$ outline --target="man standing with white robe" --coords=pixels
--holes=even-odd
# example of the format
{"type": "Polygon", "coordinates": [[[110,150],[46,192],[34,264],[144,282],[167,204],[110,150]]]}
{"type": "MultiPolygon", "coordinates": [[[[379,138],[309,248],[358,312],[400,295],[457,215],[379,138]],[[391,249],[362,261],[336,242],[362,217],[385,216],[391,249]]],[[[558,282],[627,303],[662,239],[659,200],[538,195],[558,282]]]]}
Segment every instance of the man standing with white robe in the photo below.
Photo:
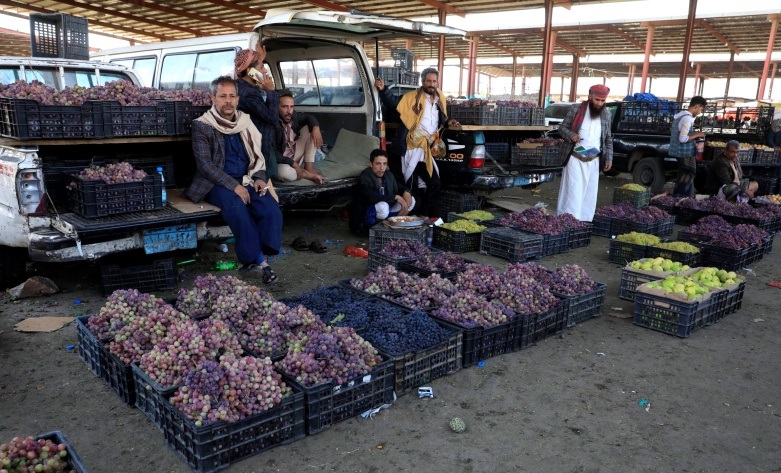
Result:
{"type": "Polygon", "coordinates": [[[613,150],[611,128],[611,114],[604,106],[610,89],[598,83],[590,88],[588,100],[571,107],[558,130],[565,143],[564,156],[568,158],[563,170],[557,206],[557,214],[569,213],[580,221],[591,222],[595,214],[600,166],[600,156],[605,159],[604,172],[611,169],[613,150]],[[597,150],[599,154],[590,154],[586,151],[577,152],[578,150],[597,150]]]}

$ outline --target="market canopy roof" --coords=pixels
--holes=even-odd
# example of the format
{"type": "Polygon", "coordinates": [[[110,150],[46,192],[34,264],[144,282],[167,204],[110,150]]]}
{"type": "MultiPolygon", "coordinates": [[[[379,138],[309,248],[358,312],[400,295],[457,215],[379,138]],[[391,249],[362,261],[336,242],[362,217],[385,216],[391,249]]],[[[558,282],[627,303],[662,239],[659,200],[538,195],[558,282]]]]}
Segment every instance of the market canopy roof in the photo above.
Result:
{"type": "MultiPolygon", "coordinates": [[[[272,0],[267,2],[215,0],[54,0],[0,0],[0,12],[25,19],[29,13],[63,13],[88,18],[91,32],[138,42],[151,42],[250,31],[272,8],[284,8],[308,11],[323,10],[347,11],[353,9],[375,14],[384,14],[407,18],[436,15],[441,8],[450,15],[509,11],[544,7],[545,0],[520,0],[505,2],[490,0],[410,0],[399,2],[384,0],[272,0]]],[[[557,33],[555,54],[588,55],[643,54],[649,25],[655,28],[652,46],[654,53],[682,53],[687,20],[673,20],[649,22],[634,20],[626,22],[553,27],[557,33]]],[[[696,21],[691,53],[766,52],[773,14],[700,19],[696,21]]],[[[466,38],[479,37],[478,58],[539,56],[542,52],[544,35],[542,27],[504,30],[481,29],[470,31],[466,38]]],[[[18,33],[0,31],[0,55],[19,55],[29,50],[29,44],[19,38],[18,33]]],[[[436,62],[438,42],[417,40],[410,46],[417,57],[436,62]]],[[[469,42],[459,38],[447,38],[445,58],[468,58],[469,42]]],[[[591,62],[582,70],[605,71],[609,75],[626,75],[627,67],[615,63],[595,64],[591,62]]],[[[733,77],[758,77],[756,70],[761,71],[761,63],[738,63],[733,70],[733,77]]],[[[652,61],[652,76],[678,76],[681,71],[674,66],[661,64],[654,66],[652,61]]],[[[607,3],[628,0],[554,0],[554,6],[569,8],[572,4],[607,3]]],[[[704,75],[710,77],[725,74],[728,66],[727,62],[710,62],[704,75]]],[[[380,60],[390,59],[390,49],[407,47],[405,41],[389,41],[382,44],[380,60]]],[[[554,65],[554,76],[569,75],[572,70],[558,64],[554,65]]],[[[511,75],[511,67],[502,66],[492,68],[494,75],[511,75]]],[[[776,35],[774,50],[781,50],[781,35],[776,35]]],[[[534,74],[540,65],[527,66],[527,73],[534,74]]],[[[485,66],[480,66],[481,72],[489,69],[485,66]]],[[[372,56],[372,48],[366,48],[372,56]]]]}

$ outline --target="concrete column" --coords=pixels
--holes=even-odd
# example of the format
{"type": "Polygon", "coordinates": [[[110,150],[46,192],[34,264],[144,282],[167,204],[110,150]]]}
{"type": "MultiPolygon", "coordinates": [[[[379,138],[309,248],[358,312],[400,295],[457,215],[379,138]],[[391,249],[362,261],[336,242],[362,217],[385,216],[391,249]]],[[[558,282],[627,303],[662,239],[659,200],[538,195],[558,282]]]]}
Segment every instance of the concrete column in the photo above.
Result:
{"type": "Polygon", "coordinates": [[[517,56],[514,55],[513,58],[512,74],[511,85],[511,100],[514,100],[516,95],[516,87],[517,65],[517,56]]]}
{"type": "Polygon", "coordinates": [[[682,103],[685,92],[685,86],[688,70],[689,59],[691,51],[693,34],[696,12],[697,0],[689,0],[689,8],[683,54],[681,65],[678,90],[677,95],[677,101],[682,103]]]}
{"type": "Polygon", "coordinates": [[[574,102],[577,97],[577,85],[579,78],[579,54],[573,54],[573,63],[570,88],[569,99],[570,102],[574,102]]]}
{"type": "Polygon", "coordinates": [[[548,66],[548,58],[551,46],[550,38],[552,33],[552,13],[554,0],[545,0],[545,11],[544,34],[542,58],[538,104],[540,107],[544,106],[546,96],[549,89],[551,71],[548,66]]]}

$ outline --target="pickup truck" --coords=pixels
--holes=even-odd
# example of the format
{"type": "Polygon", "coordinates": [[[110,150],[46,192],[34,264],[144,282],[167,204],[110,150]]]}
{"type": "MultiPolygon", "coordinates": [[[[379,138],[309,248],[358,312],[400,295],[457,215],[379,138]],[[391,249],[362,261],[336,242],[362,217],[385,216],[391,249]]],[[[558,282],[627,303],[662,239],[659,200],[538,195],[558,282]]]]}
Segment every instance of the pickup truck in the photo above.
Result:
{"type": "MultiPolygon", "coordinates": [[[[686,109],[689,104],[664,101],[654,102],[628,101],[624,102],[613,102],[606,105],[611,113],[613,142],[613,160],[612,169],[606,174],[616,175],[622,172],[632,173],[634,182],[651,188],[652,193],[659,193],[669,178],[674,177],[677,172],[677,159],[668,155],[671,127],[675,113],[686,109]]],[[[709,104],[704,113],[695,118],[694,129],[706,132],[706,140],[726,141],[735,139],[745,143],[763,143],[768,122],[756,124],[751,129],[731,128],[715,126],[716,106],[709,104]]],[[[699,190],[698,184],[704,183],[704,175],[707,169],[707,162],[699,164],[695,185],[699,190]]],[[[773,117],[772,107],[768,111],[764,110],[763,117],[773,117]]]]}

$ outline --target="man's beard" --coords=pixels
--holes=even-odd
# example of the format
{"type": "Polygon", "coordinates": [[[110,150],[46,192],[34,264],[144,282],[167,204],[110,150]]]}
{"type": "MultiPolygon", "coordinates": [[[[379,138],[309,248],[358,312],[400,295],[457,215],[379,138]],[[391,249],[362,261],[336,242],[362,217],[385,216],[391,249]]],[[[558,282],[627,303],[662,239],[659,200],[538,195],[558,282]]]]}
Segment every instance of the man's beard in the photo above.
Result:
{"type": "Polygon", "coordinates": [[[599,116],[604,107],[604,103],[602,106],[597,106],[591,101],[589,101],[589,109],[591,118],[595,118],[599,116]]]}
{"type": "Polygon", "coordinates": [[[437,89],[435,88],[437,87],[429,86],[424,86],[423,89],[426,94],[431,95],[435,95],[437,89]]]}

